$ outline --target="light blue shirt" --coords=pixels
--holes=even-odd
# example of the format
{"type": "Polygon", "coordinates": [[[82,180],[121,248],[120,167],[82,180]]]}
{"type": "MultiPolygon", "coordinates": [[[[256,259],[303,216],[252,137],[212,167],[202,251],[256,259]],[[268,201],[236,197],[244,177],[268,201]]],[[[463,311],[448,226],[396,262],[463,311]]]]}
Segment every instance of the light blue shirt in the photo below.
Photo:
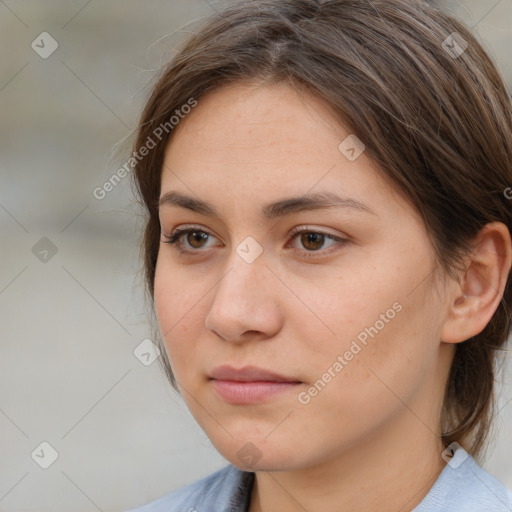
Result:
{"type": "MultiPolygon", "coordinates": [[[[480,467],[470,455],[462,449],[458,449],[449,464],[445,466],[436,481],[422,501],[415,507],[413,512],[512,512],[512,491],[507,490],[500,482],[480,467]]],[[[247,512],[255,473],[243,471],[230,464],[216,472],[181,489],[164,496],[144,506],[125,512],[247,512]]]]}

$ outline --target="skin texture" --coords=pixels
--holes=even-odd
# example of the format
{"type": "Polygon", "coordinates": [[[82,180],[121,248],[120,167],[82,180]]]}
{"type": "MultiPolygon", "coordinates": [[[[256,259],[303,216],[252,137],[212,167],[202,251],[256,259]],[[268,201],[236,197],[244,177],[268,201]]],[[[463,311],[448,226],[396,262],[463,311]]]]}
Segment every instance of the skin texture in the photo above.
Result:
{"type": "Polygon", "coordinates": [[[268,86],[240,83],[203,95],[198,105],[178,126],[167,149],[162,174],[162,196],[171,190],[210,202],[219,214],[218,218],[168,204],[160,206],[162,237],[155,276],[155,308],[166,350],[183,397],[192,414],[222,456],[237,467],[257,473],[249,512],[321,510],[327,512],[352,511],[412,511],[427,493],[444,466],[439,423],[444,388],[456,345],[483,329],[498,306],[511,263],[510,236],[504,224],[489,224],[458,282],[436,274],[434,252],[419,215],[365,153],[350,162],[337,147],[350,134],[321,100],[283,84],[268,86]],[[215,393],[208,377],[211,370],[222,364],[259,366],[302,382],[296,388],[257,404],[235,405],[226,402],[215,393]],[[278,219],[264,219],[260,210],[267,203],[312,192],[333,192],[365,203],[375,214],[349,208],[306,210],[278,219]],[[397,303],[402,307],[360,350],[307,404],[298,402],[298,392],[307,392],[364,331],[397,303]],[[163,242],[176,228],[190,224],[210,235],[203,241],[184,235],[180,241],[191,254],[181,254],[175,246],[163,242]],[[250,235],[264,251],[249,264],[235,250],[250,235]],[[289,236],[292,228],[306,226],[310,232],[331,234],[346,239],[342,244],[326,237],[309,243],[306,235],[289,236]],[[249,468],[236,453],[250,441],[258,450],[249,468]]]}

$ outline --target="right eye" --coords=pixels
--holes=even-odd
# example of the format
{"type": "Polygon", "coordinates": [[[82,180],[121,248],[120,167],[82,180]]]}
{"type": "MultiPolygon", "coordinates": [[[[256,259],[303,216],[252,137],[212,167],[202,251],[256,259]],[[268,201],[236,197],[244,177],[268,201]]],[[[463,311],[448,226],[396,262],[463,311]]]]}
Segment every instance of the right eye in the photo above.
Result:
{"type": "Polygon", "coordinates": [[[185,227],[176,229],[170,236],[164,236],[163,244],[164,243],[172,245],[181,253],[197,253],[202,247],[206,247],[202,243],[208,240],[212,235],[202,229],[195,227],[185,227]],[[187,244],[183,244],[182,238],[184,238],[187,244]]]}

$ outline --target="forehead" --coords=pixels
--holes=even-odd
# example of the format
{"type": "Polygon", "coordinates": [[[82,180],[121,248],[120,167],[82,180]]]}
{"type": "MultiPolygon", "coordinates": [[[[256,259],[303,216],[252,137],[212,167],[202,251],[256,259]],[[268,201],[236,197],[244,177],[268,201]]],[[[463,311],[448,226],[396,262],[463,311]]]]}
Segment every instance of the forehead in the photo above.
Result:
{"type": "Polygon", "coordinates": [[[303,195],[309,192],[331,192],[363,202],[378,205],[383,196],[392,192],[388,183],[373,161],[363,152],[356,160],[350,161],[339,149],[340,143],[353,135],[348,128],[335,118],[330,108],[319,98],[296,90],[285,84],[266,86],[251,84],[236,84],[213,91],[200,98],[196,107],[178,124],[167,147],[162,172],[162,195],[172,189],[204,198],[218,196],[219,200],[249,204],[267,204],[273,199],[303,195]]]}
{"type": "Polygon", "coordinates": [[[306,93],[300,93],[285,84],[276,84],[268,86],[243,83],[223,87],[200,98],[197,105],[178,125],[175,129],[169,145],[170,156],[178,150],[186,150],[193,154],[193,146],[210,147],[212,151],[211,155],[195,154],[197,158],[219,157],[224,153],[243,160],[255,158],[262,154],[281,160],[292,155],[304,156],[311,153],[311,148],[335,144],[343,133],[350,134],[348,130],[336,122],[327,105],[319,99],[306,93]],[[189,144],[182,144],[185,138],[189,144]]]}

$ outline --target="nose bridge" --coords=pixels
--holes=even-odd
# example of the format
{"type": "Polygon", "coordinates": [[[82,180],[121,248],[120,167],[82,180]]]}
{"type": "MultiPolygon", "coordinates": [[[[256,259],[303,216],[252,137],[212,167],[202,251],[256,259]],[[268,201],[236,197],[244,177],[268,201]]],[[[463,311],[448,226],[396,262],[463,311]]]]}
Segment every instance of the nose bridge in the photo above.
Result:
{"type": "Polygon", "coordinates": [[[262,253],[257,255],[255,247],[246,242],[242,242],[236,247],[229,256],[226,266],[226,270],[219,282],[215,294],[215,301],[218,302],[226,300],[231,301],[236,300],[232,307],[240,308],[249,306],[258,302],[258,298],[264,294],[263,285],[268,278],[267,274],[271,274],[266,265],[266,261],[262,253]]]}

